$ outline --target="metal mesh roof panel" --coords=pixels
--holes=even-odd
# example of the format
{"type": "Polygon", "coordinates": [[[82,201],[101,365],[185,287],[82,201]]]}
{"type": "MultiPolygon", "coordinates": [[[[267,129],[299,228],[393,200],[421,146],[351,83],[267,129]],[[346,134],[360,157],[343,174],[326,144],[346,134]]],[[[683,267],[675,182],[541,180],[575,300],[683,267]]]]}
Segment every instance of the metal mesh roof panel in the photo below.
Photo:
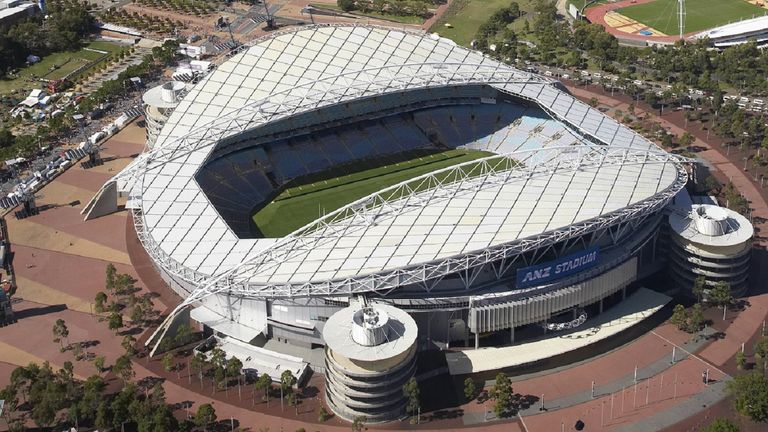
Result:
{"type": "Polygon", "coordinates": [[[316,26],[269,36],[228,59],[191,89],[168,120],[152,150],[142,155],[114,179],[141,204],[142,220],[137,224],[150,255],[170,272],[201,284],[212,276],[227,273],[243,285],[269,287],[269,295],[292,295],[295,286],[311,287],[301,293],[310,295],[314,284],[329,286],[328,281],[343,280],[347,291],[372,290],[370,283],[357,279],[373,274],[416,267],[507,245],[633,207],[635,212],[664,205],[679,187],[683,174],[675,159],[627,128],[554,87],[548,80],[498,63],[445,39],[396,30],[364,26],[316,26]],[[507,157],[526,161],[513,171],[489,168],[480,176],[435,186],[427,191],[405,193],[393,204],[374,200],[361,209],[352,204],[335,215],[282,239],[240,239],[226,226],[193,177],[220,140],[283,118],[370,95],[444,85],[490,85],[503,92],[534,102],[561,125],[564,133],[572,134],[580,149],[540,148],[507,157]],[[283,292],[274,288],[281,285],[292,287],[283,292]]]}

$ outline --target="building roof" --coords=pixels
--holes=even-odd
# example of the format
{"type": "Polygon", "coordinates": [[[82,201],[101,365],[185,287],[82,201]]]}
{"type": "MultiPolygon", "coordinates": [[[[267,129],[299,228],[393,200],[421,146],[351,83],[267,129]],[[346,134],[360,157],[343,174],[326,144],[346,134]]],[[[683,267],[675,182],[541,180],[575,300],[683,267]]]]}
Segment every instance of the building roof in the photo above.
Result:
{"type": "Polygon", "coordinates": [[[241,284],[266,288],[254,296],[284,296],[340,293],[329,286],[344,287],[345,293],[377,289],[370,276],[387,272],[403,284],[427,265],[456,269],[450,262],[468,266],[509,253],[509,247],[537,247],[568,234],[563,230],[589,230],[660,208],[681,188],[686,176],[674,158],[629,129],[553,86],[547,79],[506,66],[440,37],[367,26],[315,26],[271,35],[231,57],[189,91],[165,124],[154,149],[138,158],[115,179],[121,190],[131,190],[130,207],[142,209],[141,233],[151,255],[169,271],[198,284],[213,275],[231,272],[241,284]],[[370,95],[443,85],[489,85],[520,98],[536,102],[549,115],[569,126],[568,132],[579,145],[568,148],[540,148],[507,157],[526,161],[519,170],[491,169],[484,175],[459,184],[440,185],[441,195],[408,192],[408,184],[394,186],[404,193],[396,203],[382,203],[380,194],[362,199],[283,239],[240,239],[233,233],[198,186],[193,176],[220,140],[282,118],[370,95]]]}
{"type": "Polygon", "coordinates": [[[142,100],[147,106],[164,109],[170,109],[176,107],[185,92],[185,83],[176,81],[171,81],[151,88],[142,94],[142,100]]]}
{"type": "Polygon", "coordinates": [[[370,346],[360,344],[353,337],[355,323],[354,316],[360,310],[355,305],[339,310],[330,317],[323,327],[323,340],[328,348],[347,359],[358,361],[377,362],[397,357],[408,351],[414,345],[418,333],[418,329],[415,321],[408,313],[393,306],[382,304],[375,304],[371,307],[382,316],[386,316],[388,330],[386,340],[382,343],[370,346]]]}
{"type": "Polygon", "coordinates": [[[29,3],[4,9],[0,9],[0,20],[4,19],[11,16],[22,13],[28,14],[29,13],[28,9],[35,7],[35,4],[29,3]]]}
{"type": "Polygon", "coordinates": [[[746,244],[754,236],[754,227],[746,217],[730,209],[710,204],[694,204],[686,191],[682,191],[675,199],[669,218],[670,227],[675,233],[689,242],[701,245],[720,247],[728,247],[746,244]]]}
{"type": "Polygon", "coordinates": [[[763,32],[768,31],[768,15],[728,24],[712,29],[700,33],[695,37],[700,38],[708,38],[715,41],[720,39],[736,37],[752,34],[756,32],[763,32]]]}

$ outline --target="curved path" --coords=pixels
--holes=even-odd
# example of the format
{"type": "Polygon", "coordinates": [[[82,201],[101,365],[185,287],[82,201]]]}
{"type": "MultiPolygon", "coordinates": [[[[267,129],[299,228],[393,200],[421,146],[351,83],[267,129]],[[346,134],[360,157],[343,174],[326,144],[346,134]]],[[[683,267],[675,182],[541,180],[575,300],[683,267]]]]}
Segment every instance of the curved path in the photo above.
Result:
{"type": "MultiPolygon", "coordinates": [[[[728,157],[722,153],[722,140],[713,135],[707,141],[705,131],[692,125],[686,130],[697,137],[691,148],[698,148],[697,156],[716,168],[714,175],[723,183],[730,181],[749,201],[756,234],[751,277],[753,282],[750,294],[744,299],[749,306],[731,321],[723,336],[702,349],[697,355],[704,360],[733,374],[736,370],[734,356],[744,343],[748,359],[752,358],[752,345],[761,334],[763,323],[768,317],[768,289],[754,282],[768,279],[768,236],[768,204],[766,200],[768,194],[757,182],[732,162],[740,156],[728,157]]],[[[583,101],[596,97],[600,104],[607,106],[609,115],[617,110],[628,112],[629,98],[609,97],[596,87],[586,88],[573,86],[568,83],[568,90],[583,101]]],[[[679,136],[687,131],[682,127],[683,117],[680,112],[668,112],[662,117],[656,116],[656,112],[640,102],[636,113],[658,122],[666,129],[679,136]]],[[[691,416],[691,411],[677,412],[680,422],[691,416]]],[[[742,424],[742,430],[758,430],[753,423],[742,424]]]]}
{"type": "MultiPolygon", "coordinates": [[[[613,351],[585,362],[515,380],[514,391],[537,398],[537,402],[522,412],[522,416],[505,421],[489,421],[490,402],[471,402],[444,414],[444,418],[408,428],[445,431],[472,427],[502,431],[553,431],[581,419],[589,425],[589,430],[619,430],[625,428],[656,430],[682,420],[722,397],[719,392],[725,379],[735,371],[732,357],[745,341],[749,348],[768,310],[768,295],[760,294],[749,297],[750,307],[727,323],[716,322],[719,331],[726,330],[724,338],[711,342],[685,345],[688,336],[667,325],[659,326],[653,331],[613,351]],[[673,344],[696,354],[669,365],[673,344]],[[703,368],[709,368],[716,384],[706,388],[699,378],[703,368]],[[637,389],[633,383],[635,364],[639,369],[637,389]],[[591,381],[596,385],[596,398],[591,398],[591,381]],[[539,411],[542,393],[545,411],[539,411]]],[[[123,213],[84,223],[75,207],[60,206],[25,220],[9,222],[20,281],[19,295],[26,299],[17,309],[24,314],[17,324],[0,329],[0,343],[4,344],[0,361],[12,365],[45,359],[59,365],[72,357],[70,353],[60,353],[49,332],[55,318],[62,317],[69,323],[73,342],[91,338],[100,342],[90,349],[96,355],[107,355],[109,364],[120,353],[119,340],[88,313],[95,292],[103,288],[103,273],[106,262],[117,262],[119,271],[129,272],[141,279],[142,285],[161,294],[156,303],[162,308],[173,306],[179,299],[164,286],[135,238],[129,217],[123,213]]],[[[212,394],[208,383],[201,392],[197,383],[182,371],[180,375],[164,373],[158,360],[138,359],[135,365],[138,379],[149,376],[164,376],[167,396],[170,403],[192,403],[191,410],[214,399],[219,419],[235,418],[243,426],[251,429],[292,430],[305,427],[309,430],[336,431],[348,430],[349,426],[334,419],[318,425],[316,408],[323,402],[315,396],[306,399],[296,414],[292,409],[280,410],[279,401],[267,408],[263,403],[253,408],[252,389],[243,389],[242,402],[234,390],[212,394]]],[[[84,202],[118,166],[128,162],[126,157],[88,172],[75,166],[46,187],[42,201],[58,204],[75,200],[84,202]]],[[[758,232],[765,232],[768,208],[758,188],[734,165],[706,143],[697,142],[705,150],[700,153],[729,177],[750,200],[756,216],[763,218],[757,225],[758,232]]],[[[123,157],[133,154],[143,146],[143,131],[133,125],[107,144],[105,152],[123,157]]],[[[76,362],[75,372],[82,377],[95,373],[90,362],[76,362]]],[[[597,94],[600,101],[614,109],[626,110],[626,103],[597,94]]],[[[578,87],[571,91],[580,98],[589,99],[594,94],[578,87]]],[[[370,429],[401,430],[406,424],[394,423],[370,429]]],[[[10,367],[0,367],[0,381],[7,382],[10,367]]],[[[683,133],[675,125],[662,119],[662,123],[678,134],[683,133]]],[[[317,376],[312,384],[322,393],[322,378],[317,376]]],[[[760,238],[760,246],[764,248],[766,240],[760,238]]],[[[183,407],[177,414],[186,415],[183,407]]],[[[759,266],[764,272],[768,265],[759,266]]]]}

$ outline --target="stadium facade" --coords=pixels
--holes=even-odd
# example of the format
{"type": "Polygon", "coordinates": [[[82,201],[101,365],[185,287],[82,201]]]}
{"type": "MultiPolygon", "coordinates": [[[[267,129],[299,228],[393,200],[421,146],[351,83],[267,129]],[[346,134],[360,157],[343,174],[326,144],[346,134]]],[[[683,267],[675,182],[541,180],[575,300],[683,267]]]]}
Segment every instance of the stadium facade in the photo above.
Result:
{"type": "Polygon", "coordinates": [[[753,41],[759,45],[764,45],[768,40],[768,16],[762,16],[729,24],[704,31],[695,35],[696,39],[707,39],[715,48],[725,48],[753,41]]]}
{"type": "MultiPolygon", "coordinates": [[[[370,26],[323,25],[276,33],[242,48],[190,89],[167,120],[151,150],[141,155],[102,190],[127,191],[138,236],[164,279],[185,299],[177,310],[192,305],[191,317],[212,330],[249,343],[269,339],[307,347],[324,346],[323,329],[336,313],[356,304],[383,305],[407,312],[417,325],[419,347],[508,343],[531,332],[559,328],[553,324],[600,313],[607,304],[619,303],[638,280],[665,268],[664,238],[667,205],[688,183],[685,159],[665,152],[641,136],[565,92],[548,79],[510,67],[436,36],[370,26]],[[485,151],[492,155],[405,181],[355,201],[283,237],[262,238],[252,221],[253,212],[269,204],[287,184],[362,162],[419,151],[433,152],[457,148],[485,151]]],[[[98,195],[88,209],[98,209],[98,195]]]]}

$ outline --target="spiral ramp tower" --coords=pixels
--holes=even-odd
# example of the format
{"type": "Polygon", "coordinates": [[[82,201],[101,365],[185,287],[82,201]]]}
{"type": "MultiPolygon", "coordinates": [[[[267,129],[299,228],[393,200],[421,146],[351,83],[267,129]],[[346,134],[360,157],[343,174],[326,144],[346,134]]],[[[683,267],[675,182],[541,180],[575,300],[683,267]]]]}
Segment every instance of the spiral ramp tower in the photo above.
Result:
{"type": "Polygon", "coordinates": [[[677,285],[689,292],[698,276],[704,276],[709,288],[721,280],[730,284],[733,296],[740,296],[746,292],[754,228],[747,218],[730,209],[709,204],[693,204],[689,201],[681,205],[677,201],[669,218],[672,236],[670,263],[670,272],[677,285]]]}
{"type": "Polygon", "coordinates": [[[143,94],[142,99],[144,106],[146,124],[147,144],[149,148],[153,148],[162,129],[173,111],[186,93],[186,84],[178,81],[171,81],[152,88],[143,94]]]}
{"type": "Polygon", "coordinates": [[[352,421],[358,417],[364,417],[367,423],[385,422],[400,418],[404,415],[406,401],[401,387],[414,375],[416,367],[417,335],[417,323],[405,312],[389,305],[375,304],[371,305],[353,305],[339,311],[330,317],[324,328],[323,337],[326,344],[326,396],[329,407],[339,417],[352,421]]]}

